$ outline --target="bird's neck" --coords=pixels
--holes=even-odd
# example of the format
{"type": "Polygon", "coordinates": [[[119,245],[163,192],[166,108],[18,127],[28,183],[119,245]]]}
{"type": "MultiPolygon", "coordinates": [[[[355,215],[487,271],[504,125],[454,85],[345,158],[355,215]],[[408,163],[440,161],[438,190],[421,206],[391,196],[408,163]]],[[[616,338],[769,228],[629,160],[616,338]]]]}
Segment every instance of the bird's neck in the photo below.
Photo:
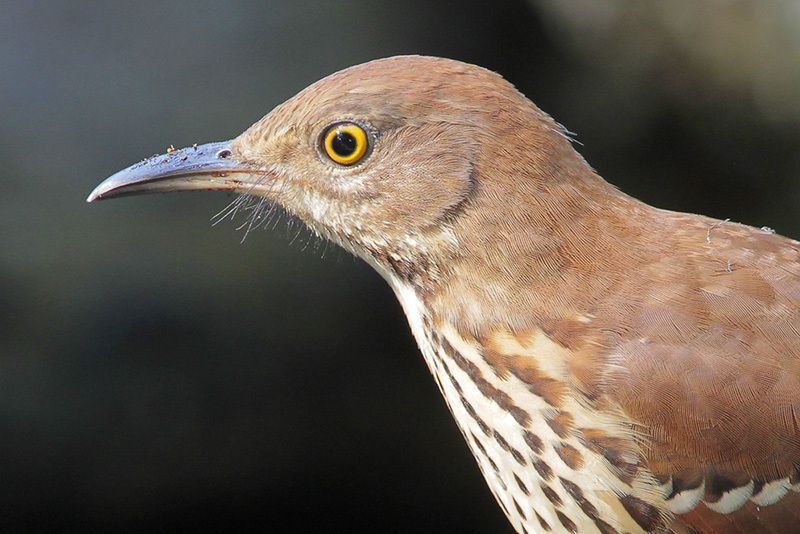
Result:
{"type": "Polygon", "coordinates": [[[552,183],[532,191],[519,187],[505,190],[481,192],[450,229],[457,244],[454,251],[442,260],[435,259],[428,262],[436,266],[436,277],[417,287],[418,295],[436,315],[450,316],[460,329],[478,334],[486,327],[502,326],[518,331],[540,326],[547,321],[590,312],[592,304],[587,297],[603,290],[597,285],[620,279],[627,267],[643,260],[634,256],[647,247],[639,241],[646,239],[648,222],[644,212],[653,209],[619,192],[588,169],[583,180],[552,183]]]}

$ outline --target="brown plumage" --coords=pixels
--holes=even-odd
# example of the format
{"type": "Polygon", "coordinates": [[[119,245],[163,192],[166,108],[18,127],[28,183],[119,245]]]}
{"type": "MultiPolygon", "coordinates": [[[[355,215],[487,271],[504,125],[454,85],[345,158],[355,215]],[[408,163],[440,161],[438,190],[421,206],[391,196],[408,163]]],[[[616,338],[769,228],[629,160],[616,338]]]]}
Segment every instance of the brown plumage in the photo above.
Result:
{"type": "Polygon", "coordinates": [[[317,82],[274,110],[233,141],[175,151],[122,171],[99,186],[89,200],[137,192],[203,188],[236,190],[278,203],[317,231],[366,259],[386,278],[399,297],[427,363],[501,507],[518,531],[620,532],[624,531],[787,532],[800,526],[800,243],[765,230],[699,216],[656,209],[618,191],[598,176],[573,148],[565,131],[496,73],[447,59],[410,56],[385,59],[353,67],[317,82]],[[341,155],[331,154],[327,134],[342,125],[341,155]],[[364,132],[364,154],[352,148],[358,144],[358,132],[364,132]]]}

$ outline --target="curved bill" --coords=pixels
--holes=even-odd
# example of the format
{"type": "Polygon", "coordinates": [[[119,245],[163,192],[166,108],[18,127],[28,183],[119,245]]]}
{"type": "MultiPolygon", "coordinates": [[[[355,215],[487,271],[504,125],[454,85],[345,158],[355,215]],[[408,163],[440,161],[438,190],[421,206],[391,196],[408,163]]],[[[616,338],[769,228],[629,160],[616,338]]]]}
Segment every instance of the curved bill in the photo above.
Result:
{"type": "Polygon", "coordinates": [[[252,188],[263,180],[265,173],[262,169],[239,162],[233,157],[229,140],[185,148],[149,158],[120,171],[111,176],[98,185],[87,198],[87,202],[137,194],[186,190],[244,190],[252,188]]]}

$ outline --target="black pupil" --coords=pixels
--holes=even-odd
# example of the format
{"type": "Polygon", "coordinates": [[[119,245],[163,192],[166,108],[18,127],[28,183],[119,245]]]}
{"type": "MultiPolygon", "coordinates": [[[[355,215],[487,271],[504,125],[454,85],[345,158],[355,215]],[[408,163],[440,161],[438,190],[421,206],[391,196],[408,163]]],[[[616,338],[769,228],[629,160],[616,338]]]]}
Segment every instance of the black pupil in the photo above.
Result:
{"type": "Polygon", "coordinates": [[[355,152],[357,148],[357,141],[354,136],[347,132],[343,131],[337,131],[331,143],[331,147],[337,155],[345,157],[349,156],[355,152]]]}

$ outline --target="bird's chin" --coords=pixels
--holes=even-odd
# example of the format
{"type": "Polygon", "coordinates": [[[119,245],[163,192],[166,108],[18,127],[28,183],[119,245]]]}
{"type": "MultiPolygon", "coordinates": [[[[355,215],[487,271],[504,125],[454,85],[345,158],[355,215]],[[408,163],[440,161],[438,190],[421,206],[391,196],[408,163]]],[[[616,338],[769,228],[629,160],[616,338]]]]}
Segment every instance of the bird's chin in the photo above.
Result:
{"type": "Polygon", "coordinates": [[[274,187],[277,177],[273,172],[259,165],[237,159],[232,150],[230,140],[193,146],[177,150],[170,150],[165,154],[154,156],[120,171],[111,176],[98,185],[87,198],[87,202],[131,195],[160,192],[197,190],[232,190],[247,194],[269,196],[274,187]]]}

